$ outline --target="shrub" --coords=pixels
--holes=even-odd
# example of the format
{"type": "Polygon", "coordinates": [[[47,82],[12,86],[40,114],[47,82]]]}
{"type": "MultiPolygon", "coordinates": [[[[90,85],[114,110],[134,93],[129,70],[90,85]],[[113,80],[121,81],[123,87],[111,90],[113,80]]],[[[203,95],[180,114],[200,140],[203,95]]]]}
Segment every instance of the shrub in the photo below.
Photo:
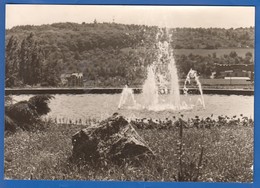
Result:
{"type": "Polygon", "coordinates": [[[15,132],[17,129],[17,125],[10,117],[6,115],[5,118],[5,131],[15,132]]]}
{"type": "Polygon", "coordinates": [[[34,96],[29,99],[29,103],[33,105],[35,108],[35,109],[39,116],[44,115],[45,115],[51,111],[51,110],[48,105],[49,101],[54,98],[52,95],[38,95],[34,96]]]}
{"type": "Polygon", "coordinates": [[[40,118],[41,116],[46,114],[51,111],[50,110],[49,106],[48,108],[48,103],[51,98],[53,98],[52,96],[48,95],[39,95],[30,98],[29,101],[21,101],[10,105],[5,107],[6,112],[5,110],[6,120],[5,119],[6,126],[5,124],[6,128],[7,129],[11,128],[13,131],[15,129],[10,127],[14,127],[13,125],[17,124],[18,126],[24,130],[30,130],[41,129],[42,127],[41,125],[43,124],[40,118]]]}

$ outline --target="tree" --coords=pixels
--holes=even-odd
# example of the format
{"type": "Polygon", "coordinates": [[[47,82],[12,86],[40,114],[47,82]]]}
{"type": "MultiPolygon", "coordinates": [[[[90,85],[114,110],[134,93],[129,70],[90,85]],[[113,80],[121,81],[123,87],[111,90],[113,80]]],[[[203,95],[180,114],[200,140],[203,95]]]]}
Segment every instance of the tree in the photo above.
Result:
{"type": "Polygon", "coordinates": [[[41,84],[48,86],[52,86],[55,87],[59,85],[60,81],[60,72],[59,68],[61,63],[62,65],[62,60],[53,60],[56,62],[49,61],[45,61],[45,62],[42,68],[42,77],[41,84]]]}
{"type": "Polygon", "coordinates": [[[212,55],[213,58],[217,58],[216,52],[213,52],[212,55]]]}
{"type": "Polygon", "coordinates": [[[6,61],[5,72],[6,73],[5,78],[6,87],[10,87],[19,85],[19,80],[18,76],[19,68],[19,51],[20,51],[17,38],[15,36],[11,36],[11,37],[8,42],[6,48],[6,52],[5,57],[6,61]]]}
{"type": "Polygon", "coordinates": [[[22,41],[20,53],[19,73],[19,77],[20,77],[24,84],[30,85],[34,85],[39,83],[41,79],[41,73],[43,58],[41,49],[36,41],[35,41],[33,32],[31,34],[22,41]]]}
{"type": "Polygon", "coordinates": [[[236,52],[235,51],[231,51],[229,55],[230,57],[235,58],[238,56],[236,52]]]}
{"type": "Polygon", "coordinates": [[[251,52],[247,52],[245,55],[245,62],[246,64],[250,64],[252,59],[253,55],[251,52]]]}
{"type": "MultiPolygon", "coordinates": [[[[158,41],[155,36],[161,30],[157,27],[111,23],[99,23],[93,19],[92,23],[84,23],[80,24],[72,23],[62,23],[38,26],[18,26],[7,31],[6,44],[7,54],[8,58],[6,68],[6,85],[12,86],[16,84],[10,78],[18,78],[17,80],[24,80],[26,85],[34,85],[40,82],[47,86],[58,86],[61,73],[70,73],[73,71],[79,71],[84,73],[89,84],[112,84],[117,87],[127,79],[132,83],[139,85],[143,83],[147,66],[156,60],[158,53],[155,45],[158,41]],[[17,44],[14,39],[10,40],[11,36],[19,36],[17,44]],[[18,49],[18,58],[16,52],[9,49],[18,49]],[[35,34],[28,37],[28,31],[35,34]],[[19,61],[14,61],[16,56],[19,61]],[[16,72],[14,67],[18,67],[16,72]],[[101,83],[102,78],[105,82],[101,83]]],[[[228,29],[211,28],[207,29],[200,28],[196,29],[192,28],[178,28],[176,29],[168,29],[172,36],[171,46],[177,48],[205,48],[207,44],[209,48],[225,48],[236,47],[240,44],[243,46],[254,46],[254,28],[228,29]],[[250,40],[239,39],[243,34],[249,35],[250,40]]],[[[250,54],[245,57],[239,57],[235,52],[230,54],[228,53],[223,57],[219,54],[215,53],[210,56],[206,54],[196,55],[197,53],[189,56],[179,54],[177,49],[175,55],[176,64],[178,68],[178,73],[185,78],[187,73],[192,67],[200,72],[204,76],[209,75],[209,67],[212,72],[215,72],[214,63],[218,64],[239,63],[252,63],[252,58],[250,54]],[[201,64],[207,61],[206,67],[201,64]]],[[[164,30],[160,40],[168,40],[164,30]]]]}

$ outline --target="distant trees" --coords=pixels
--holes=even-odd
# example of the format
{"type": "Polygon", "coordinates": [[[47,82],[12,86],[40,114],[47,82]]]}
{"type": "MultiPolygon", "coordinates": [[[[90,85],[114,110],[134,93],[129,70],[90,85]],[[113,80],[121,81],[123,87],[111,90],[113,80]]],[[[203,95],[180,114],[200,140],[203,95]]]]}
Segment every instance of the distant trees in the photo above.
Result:
{"type": "Polygon", "coordinates": [[[61,80],[60,79],[61,72],[60,67],[62,64],[61,60],[53,60],[54,62],[46,60],[42,67],[41,82],[39,83],[43,86],[52,86],[54,87],[59,86],[61,80]]]}
{"type": "Polygon", "coordinates": [[[10,37],[7,44],[6,49],[6,87],[20,86],[24,85],[28,85],[32,86],[35,85],[40,84],[44,82],[51,86],[56,86],[59,82],[55,75],[59,77],[59,73],[54,73],[56,67],[54,63],[48,62],[48,60],[44,59],[44,55],[41,47],[38,42],[35,38],[33,33],[30,33],[27,37],[22,40],[21,45],[15,36],[10,37]]]}
{"type": "Polygon", "coordinates": [[[247,52],[245,55],[245,63],[248,64],[252,63],[253,54],[251,52],[247,52]]]}
{"type": "Polygon", "coordinates": [[[217,56],[215,52],[211,55],[206,56],[190,54],[188,55],[177,55],[176,58],[176,63],[178,67],[180,74],[179,76],[184,79],[190,68],[197,70],[201,77],[208,78],[210,77],[211,73],[216,71],[215,65],[218,64],[252,64],[252,58],[253,54],[251,52],[247,52],[244,58],[239,56],[235,51],[231,51],[228,55],[226,54],[222,56],[218,57],[217,56]]]}
{"type": "Polygon", "coordinates": [[[22,79],[23,84],[31,85],[35,85],[39,83],[40,83],[43,63],[43,58],[41,53],[41,49],[36,41],[35,41],[33,33],[32,33],[22,41],[20,49],[20,53],[19,60],[20,60],[19,67],[19,71],[18,78],[22,79]]]}
{"type": "Polygon", "coordinates": [[[7,43],[6,47],[6,51],[5,58],[7,63],[6,64],[5,73],[6,71],[6,77],[5,82],[7,87],[9,87],[15,85],[19,85],[19,77],[18,79],[19,71],[19,66],[20,61],[19,57],[20,51],[19,45],[17,37],[13,36],[12,36],[7,43]]]}
{"type": "Polygon", "coordinates": [[[22,40],[21,45],[15,36],[12,36],[9,40],[6,47],[6,86],[8,87],[26,85],[35,85],[40,83],[41,78],[43,58],[41,53],[41,49],[34,37],[33,33],[30,33],[26,38],[22,40]]]}
{"type": "Polygon", "coordinates": [[[197,48],[203,49],[203,48],[207,49],[230,48],[254,48],[254,27],[249,28],[238,28],[234,29],[232,28],[228,29],[218,28],[179,28],[173,29],[173,35],[172,35],[176,50],[177,49],[199,49],[197,48]]]}
{"type": "Polygon", "coordinates": [[[238,56],[236,52],[235,51],[231,51],[229,55],[231,58],[236,58],[238,56]]]}
{"type": "MultiPolygon", "coordinates": [[[[72,23],[57,23],[49,25],[33,26],[18,26],[6,31],[7,35],[6,40],[6,86],[9,87],[26,85],[59,86],[60,82],[60,76],[62,73],[83,72],[86,85],[94,86],[123,86],[127,82],[131,85],[137,85],[142,83],[146,76],[146,67],[156,59],[155,46],[156,35],[160,28],[141,25],[128,25],[113,23],[99,23],[94,20],[92,23],[84,23],[80,24],[72,23]]],[[[185,77],[190,68],[197,69],[201,77],[209,77],[214,70],[216,63],[235,64],[253,63],[253,54],[249,52],[244,57],[240,57],[236,52],[235,48],[246,48],[254,46],[254,27],[250,28],[227,29],[213,28],[183,28],[169,29],[172,34],[172,40],[171,44],[173,48],[183,49],[201,49],[234,48],[233,52],[220,56],[215,53],[209,54],[193,55],[195,54],[175,55],[176,62],[179,72],[181,78],[185,77]]]]}

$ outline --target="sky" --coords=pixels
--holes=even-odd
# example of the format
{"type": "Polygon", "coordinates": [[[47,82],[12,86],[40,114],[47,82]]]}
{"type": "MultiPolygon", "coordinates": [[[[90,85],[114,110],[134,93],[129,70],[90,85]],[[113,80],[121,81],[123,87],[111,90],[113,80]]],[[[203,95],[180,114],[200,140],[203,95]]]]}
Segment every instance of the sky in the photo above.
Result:
{"type": "Polygon", "coordinates": [[[117,6],[95,5],[6,5],[6,28],[9,29],[18,25],[33,25],[50,24],[60,22],[92,23],[95,19],[99,22],[112,22],[128,24],[138,24],[153,25],[161,27],[168,27],[172,28],[181,27],[192,27],[196,28],[200,27],[207,28],[213,27],[226,28],[250,27],[255,25],[255,11],[254,7],[246,7],[196,6],[117,6]]]}

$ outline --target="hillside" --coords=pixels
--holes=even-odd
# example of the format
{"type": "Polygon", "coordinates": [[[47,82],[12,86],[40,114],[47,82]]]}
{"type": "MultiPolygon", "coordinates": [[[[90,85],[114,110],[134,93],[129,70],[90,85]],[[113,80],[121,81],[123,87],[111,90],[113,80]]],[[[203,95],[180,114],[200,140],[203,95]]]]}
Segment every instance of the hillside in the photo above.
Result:
{"type": "MultiPolygon", "coordinates": [[[[90,24],[64,23],[57,23],[49,25],[33,26],[17,26],[6,31],[6,82],[8,87],[17,86],[42,84],[50,86],[56,86],[60,85],[60,76],[62,73],[83,72],[85,85],[92,86],[122,86],[127,82],[131,85],[138,85],[143,82],[147,65],[154,61],[156,57],[154,46],[156,42],[156,35],[159,29],[155,27],[140,25],[128,25],[112,23],[99,23],[95,22],[90,24]]],[[[174,28],[169,31],[172,35],[172,41],[171,45],[175,49],[205,49],[209,50],[214,49],[228,49],[228,54],[219,56],[215,52],[211,54],[175,54],[176,61],[178,68],[180,77],[184,77],[190,68],[196,69],[204,77],[209,77],[214,69],[214,63],[252,63],[253,54],[251,49],[254,48],[254,28],[223,29],[217,28],[204,29],[202,28],[174,28]],[[245,56],[241,56],[235,52],[238,49],[245,49],[245,56]]]]}

